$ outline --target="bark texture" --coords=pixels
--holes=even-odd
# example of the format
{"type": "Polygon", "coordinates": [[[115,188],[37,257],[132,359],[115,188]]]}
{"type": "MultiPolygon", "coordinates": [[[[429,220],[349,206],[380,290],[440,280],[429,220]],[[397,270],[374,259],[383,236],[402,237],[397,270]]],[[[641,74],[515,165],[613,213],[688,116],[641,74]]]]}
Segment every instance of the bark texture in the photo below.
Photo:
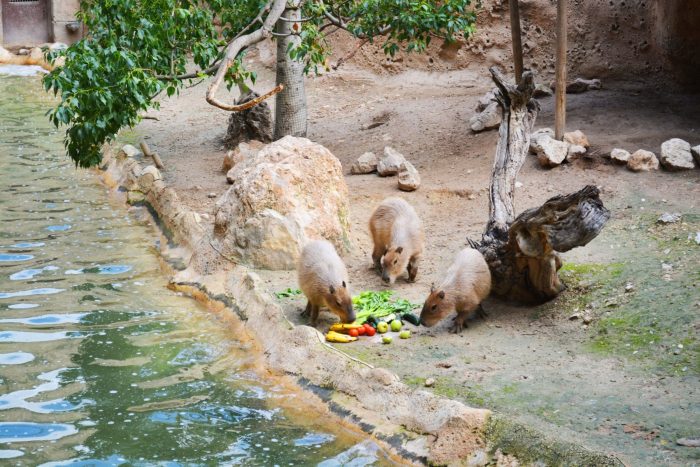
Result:
{"type": "Polygon", "coordinates": [[[553,197],[541,206],[524,211],[516,218],[514,212],[514,186],[517,175],[528,153],[530,137],[539,108],[537,102],[532,97],[534,90],[534,80],[531,72],[525,72],[518,87],[508,82],[499,70],[495,67],[490,70],[499,90],[498,98],[503,110],[503,118],[500,128],[490,188],[490,206],[489,221],[480,242],[469,242],[482,252],[491,270],[494,294],[521,302],[534,303],[546,301],[558,295],[564,287],[558,276],[558,271],[562,264],[557,252],[564,252],[576,247],[585,245],[598,235],[611,215],[599,198],[599,190],[594,186],[587,186],[574,193],[553,197]]]}
{"type": "MultiPolygon", "coordinates": [[[[227,131],[224,137],[224,144],[227,149],[233,149],[243,142],[254,140],[260,141],[264,143],[268,143],[272,141],[272,117],[270,108],[267,102],[261,102],[261,103],[249,109],[239,112],[232,112],[229,118],[227,131]]],[[[241,95],[236,102],[237,105],[243,104],[259,97],[256,92],[251,90],[241,95]]]]}
{"type": "Polygon", "coordinates": [[[277,46],[276,82],[283,86],[283,90],[276,97],[274,139],[276,140],[288,135],[305,137],[307,133],[307,111],[304,81],[304,64],[291,58],[288,53],[289,47],[296,47],[300,41],[299,33],[301,29],[301,9],[293,7],[285,10],[276,26],[277,46]]]}

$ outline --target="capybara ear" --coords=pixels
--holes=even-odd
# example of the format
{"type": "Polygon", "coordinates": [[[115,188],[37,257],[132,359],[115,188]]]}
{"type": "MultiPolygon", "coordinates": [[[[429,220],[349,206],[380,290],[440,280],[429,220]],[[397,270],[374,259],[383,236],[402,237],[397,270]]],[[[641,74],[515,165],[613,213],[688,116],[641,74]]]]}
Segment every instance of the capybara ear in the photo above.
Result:
{"type": "Polygon", "coordinates": [[[396,251],[397,254],[401,254],[403,250],[403,247],[399,246],[401,247],[397,247],[395,251],[396,251]]]}
{"type": "Polygon", "coordinates": [[[445,297],[445,293],[444,291],[440,291],[438,295],[438,296],[440,299],[444,299],[445,297]]]}
{"type": "Polygon", "coordinates": [[[346,282],[344,281],[342,281],[342,286],[343,288],[347,288],[346,282]]]}
{"type": "Polygon", "coordinates": [[[335,294],[335,289],[333,285],[331,285],[329,286],[330,294],[335,294]]]}

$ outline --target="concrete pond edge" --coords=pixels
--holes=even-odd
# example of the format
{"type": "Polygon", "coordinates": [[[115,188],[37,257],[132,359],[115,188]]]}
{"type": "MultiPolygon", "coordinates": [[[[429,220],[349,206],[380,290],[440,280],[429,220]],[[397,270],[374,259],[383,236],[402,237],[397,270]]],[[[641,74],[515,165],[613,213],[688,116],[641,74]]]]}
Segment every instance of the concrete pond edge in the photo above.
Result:
{"type": "Polygon", "coordinates": [[[381,442],[409,463],[437,465],[485,465],[493,460],[499,465],[517,459],[523,464],[540,463],[547,465],[624,465],[616,457],[595,452],[576,444],[549,439],[537,431],[488,410],[469,407],[461,402],[438,396],[423,388],[412,388],[402,382],[396,374],[358,360],[325,342],[322,334],[310,326],[295,326],[286,318],[284,310],[265,289],[260,278],[252,268],[232,264],[209,275],[198,272],[210,269],[195,252],[216,248],[209,242],[210,220],[186,207],[172,187],[168,187],[159,171],[134,146],[126,145],[119,149],[105,145],[99,178],[111,189],[125,193],[127,204],[147,206],[178,258],[171,285],[195,298],[203,296],[221,304],[240,319],[246,332],[261,348],[266,366],[271,370],[291,377],[302,389],[313,392],[335,413],[381,442]]]}

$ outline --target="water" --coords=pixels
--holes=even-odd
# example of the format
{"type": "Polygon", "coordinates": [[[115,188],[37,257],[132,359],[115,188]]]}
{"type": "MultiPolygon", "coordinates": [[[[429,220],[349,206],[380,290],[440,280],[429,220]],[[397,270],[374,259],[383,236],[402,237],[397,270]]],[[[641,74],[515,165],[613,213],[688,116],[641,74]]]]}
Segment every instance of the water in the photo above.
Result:
{"type": "Polygon", "coordinates": [[[52,102],[41,90],[39,78],[0,76],[0,462],[7,465],[316,465],[376,465],[389,463],[383,452],[369,440],[304,403],[304,397],[276,382],[261,378],[251,343],[237,338],[228,320],[167,289],[159,264],[153,232],[118,203],[112,201],[90,172],[76,170],[63,154],[61,135],[49,125],[44,114],[52,102]]]}

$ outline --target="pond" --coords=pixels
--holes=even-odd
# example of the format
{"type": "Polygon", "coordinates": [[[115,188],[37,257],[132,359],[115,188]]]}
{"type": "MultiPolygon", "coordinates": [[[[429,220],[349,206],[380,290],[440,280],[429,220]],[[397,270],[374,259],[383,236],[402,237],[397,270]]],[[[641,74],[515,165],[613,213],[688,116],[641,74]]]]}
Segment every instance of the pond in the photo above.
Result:
{"type": "Polygon", "coordinates": [[[251,343],[235,337],[234,327],[221,316],[168,289],[158,255],[157,237],[147,225],[110,197],[92,172],[76,169],[64,154],[61,133],[50,125],[45,114],[54,101],[42,91],[39,78],[2,75],[12,68],[0,68],[0,458],[5,465],[317,465],[384,465],[392,463],[376,444],[308,402],[304,395],[256,371],[258,358],[251,343]]]}

